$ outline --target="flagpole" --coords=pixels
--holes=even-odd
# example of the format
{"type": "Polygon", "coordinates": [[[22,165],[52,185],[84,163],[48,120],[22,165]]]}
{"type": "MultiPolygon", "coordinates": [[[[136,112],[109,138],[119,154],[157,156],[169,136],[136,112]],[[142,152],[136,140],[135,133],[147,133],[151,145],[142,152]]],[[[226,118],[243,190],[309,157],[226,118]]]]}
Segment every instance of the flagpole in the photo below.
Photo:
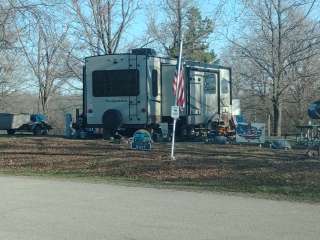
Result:
{"type": "MultiPolygon", "coordinates": [[[[176,126],[177,118],[174,118],[173,127],[172,141],[171,154],[171,159],[174,160],[175,160],[174,154],[175,140],[175,136],[176,126]]],[[[178,68],[177,79],[180,79],[181,62],[182,56],[183,39],[181,36],[180,43],[179,55],[178,64],[178,68]]],[[[177,93],[175,96],[175,106],[177,106],[177,93]]]]}

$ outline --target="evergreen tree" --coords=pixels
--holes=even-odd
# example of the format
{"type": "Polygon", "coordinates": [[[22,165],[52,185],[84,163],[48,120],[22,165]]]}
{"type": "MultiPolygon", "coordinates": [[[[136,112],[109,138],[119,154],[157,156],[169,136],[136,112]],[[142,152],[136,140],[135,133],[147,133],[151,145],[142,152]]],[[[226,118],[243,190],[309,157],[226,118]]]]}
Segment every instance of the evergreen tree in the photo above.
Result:
{"type": "Polygon", "coordinates": [[[213,21],[207,17],[203,19],[199,9],[195,7],[191,7],[187,12],[186,21],[186,28],[184,36],[184,57],[188,59],[200,61],[208,63],[212,62],[215,58],[215,55],[213,51],[209,51],[208,39],[210,35],[213,31],[213,21]]]}
{"type": "Polygon", "coordinates": [[[209,49],[208,38],[214,29],[214,25],[213,21],[207,17],[203,18],[198,7],[194,6],[191,0],[168,0],[162,2],[162,8],[164,11],[165,21],[157,22],[158,18],[153,15],[150,18],[148,28],[151,39],[155,39],[170,57],[177,57],[179,53],[180,40],[182,36],[184,41],[183,46],[183,57],[186,59],[206,62],[209,63],[214,61],[216,57],[213,51],[209,49]]]}

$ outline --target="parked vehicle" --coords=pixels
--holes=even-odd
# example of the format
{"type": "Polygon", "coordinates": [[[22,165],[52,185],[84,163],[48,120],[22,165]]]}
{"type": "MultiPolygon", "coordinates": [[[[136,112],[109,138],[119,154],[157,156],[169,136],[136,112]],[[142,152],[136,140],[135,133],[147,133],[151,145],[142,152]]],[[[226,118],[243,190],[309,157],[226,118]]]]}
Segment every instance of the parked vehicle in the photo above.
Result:
{"type": "Polygon", "coordinates": [[[271,148],[274,149],[279,149],[290,150],[291,148],[291,144],[290,146],[289,142],[284,139],[276,139],[278,140],[274,140],[271,145],[271,148]]]}
{"type": "Polygon", "coordinates": [[[0,113],[0,130],[6,130],[9,135],[13,135],[17,132],[31,132],[35,135],[47,135],[49,130],[53,129],[52,128],[47,122],[47,117],[41,114],[22,114],[4,113],[0,113]]]}
{"type": "MultiPolygon", "coordinates": [[[[171,108],[175,101],[173,93],[172,83],[176,69],[177,59],[158,57],[153,49],[135,49],[130,53],[86,57],[84,71],[83,105],[84,128],[104,128],[104,134],[111,134],[119,129],[132,134],[136,129],[147,129],[151,132],[158,134],[162,132],[162,128],[168,128],[169,132],[172,125],[171,108]]],[[[180,118],[177,125],[177,135],[188,136],[199,135],[199,131],[211,129],[223,122],[227,125],[231,119],[232,105],[231,82],[231,69],[223,66],[190,61],[184,61],[183,65],[185,82],[186,106],[180,114],[180,118]]]]}

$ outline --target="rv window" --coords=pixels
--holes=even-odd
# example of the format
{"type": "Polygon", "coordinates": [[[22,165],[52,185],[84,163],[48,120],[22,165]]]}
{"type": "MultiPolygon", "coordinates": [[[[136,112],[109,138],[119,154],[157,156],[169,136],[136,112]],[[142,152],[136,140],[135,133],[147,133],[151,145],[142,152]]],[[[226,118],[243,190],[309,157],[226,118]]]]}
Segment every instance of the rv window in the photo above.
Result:
{"type": "Polygon", "coordinates": [[[216,75],[215,73],[212,73],[205,76],[205,84],[204,82],[205,91],[212,94],[216,94],[216,83],[217,85],[216,78],[217,80],[216,75]]]}
{"type": "Polygon", "coordinates": [[[158,95],[158,74],[157,70],[153,70],[152,73],[152,93],[153,97],[157,97],[158,95]]]}
{"type": "Polygon", "coordinates": [[[229,92],[229,82],[225,79],[224,78],[221,82],[221,90],[222,94],[228,94],[229,92]]]}
{"type": "Polygon", "coordinates": [[[92,72],[92,79],[93,97],[101,97],[124,96],[137,96],[139,93],[139,71],[135,69],[131,69],[127,70],[100,70],[92,72]]]}

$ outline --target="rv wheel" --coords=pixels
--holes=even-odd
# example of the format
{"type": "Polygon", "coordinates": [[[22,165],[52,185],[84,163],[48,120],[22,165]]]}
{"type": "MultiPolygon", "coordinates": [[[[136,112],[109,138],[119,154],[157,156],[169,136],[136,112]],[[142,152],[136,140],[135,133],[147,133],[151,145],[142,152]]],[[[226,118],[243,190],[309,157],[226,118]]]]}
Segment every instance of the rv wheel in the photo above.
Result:
{"type": "Polygon", "coordinates": [[[110,139],[112,135],[112,131],[109,129],[103,128],[103,139],[108,140],[110,139]]]}
{"type": "Polygon", "coordinates": [[[163,137],[161,132],[154,132],[152,135],[152,140],[155,142],[162,142],[163,141],[163,137]]]}
{"type": "Polygon", "coordinates": [[[33,131],[33,135],[37,136],[40,135],[41,135],[42,131],[42,130],[41,126],[38,125],[34,127],[33,131]]]}
{"type": "Polygon", "coordinates": [[[44,135],[48,135],[48,130],[47,129],[43,129],[41,134],[44,135]]]}
{"type": "Polygon", "coordinates": [[[105,111],[103,115],[103,119],[102,120],[104,129],[114,130],[118,129],[121,125],[123,120],[122,117],[121,113],[118,110],[112,109],[105,111]]]}
{"type": "Polygon", "coordinates": [[[122,124],[122,117],[121,113],[117,110],[113,109],[110,109],[104,112],[102,121],[103,123],[103,135],[104,139],[110,139],[115,132],[122,124]]]}
{"type": "Polygon", "coordinates": [[[180,128],[180,129],[179,133],[180,137],[185,138],[189,138],[194,136],[194,128],[192,126],[184,125],[180,128]]]}
{"type": "Polygon", "coordinates": [[[11,135],[15,134],[15,130],[13,129],[9,129],[8,131],[7,129],[7,134],[10,135],[11,135]]]}

